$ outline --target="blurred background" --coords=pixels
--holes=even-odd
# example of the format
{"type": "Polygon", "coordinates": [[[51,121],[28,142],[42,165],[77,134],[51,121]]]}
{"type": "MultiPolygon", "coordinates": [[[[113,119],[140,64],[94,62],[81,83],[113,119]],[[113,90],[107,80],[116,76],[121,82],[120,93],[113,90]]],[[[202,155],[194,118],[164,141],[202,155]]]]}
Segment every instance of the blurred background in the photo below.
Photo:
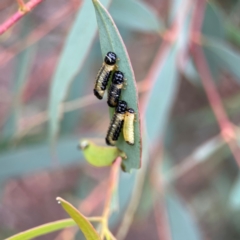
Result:
{"type": "MultiPolygon", "coordinates": [[[[63,51],[73,43],[66,40],[72,31],[82,5],[81,0],[61,0],[55,1],[45,0],[0,37],[0,204],[0,240],[19,232],[48,222],[68,217],[56,203],[56,196],[63,197],[79,208],[87,217],[101,214],[107,187],[108,168],[96,168],[89,165],[77,147],[80,138],[89,138],[100,144],[104,144],[104,139],[109,122],[109,117],[105,104],[95,99],[92,93],[95,77],[102,63],[102,59],[98,35],[94,35],[93,39],[84,39],[91,44],[82,66],[68,82],[69,90],[64,103],[64,111],[57,143],[58,161],[51,158],[48,134],[48,108],[51,84],[63,51]]],[[[207,2],[203,1],[190,1],[180,38],[179,50],[175,56],[177,63],[175,67],[166,63],[163,68],[164,73],[161,79],[163,86],[159,91],[159,102],[155,107],[161,104],[163,128],[157,142],[152,143],[155,147],[155,152],[147,157],[148,164],[143,187],[139,189],[141,196],[132,224],[124,239],[225,240],[240,240],[240,177],[238,167],[231,151],[220,134],[219,124],[213,112],[206,93],[206,86],[202,84],[204,76],[196,55],[190,50],[191,43],[189,29],[194,18],[203,20],[200,34],[209,39],[208,44],[202,46],[203,55],[225,110],[236,131],[236,137],[240,137],[237,127],[240,121],[240,0],[223,0],[207,2]],[[156,185],[152,176],[153,164],[158,166],[157,174],[162,180],[160,186],[156,185]],[[164,87],[169,80],[169,75],[174,69],[175,75],[169,94],[164,87]],[[197,17],[195,7],[197,2],[204,6],[197,17]],[[160,236],[166,229],[170,232],[171,238],[160,236]]],[[[141,1],[140,9],[134,7],[137,1],[113,0],[109,8],[111,14],[117,25],[128,50],[138,84],[140,107],[147,103],[145,98],[151,91],[149,70],[154,68],[153,63],[157,61],[156,54],[166,41],[166,34],[183,9],[186,0],[149,0],[141,1]]],[[[119,195],[119,212],[114,214],[110,221],[110,226],[114,234],[118,232],[129,202],[134,196],[138,172],[132,174],[122,173],[120,178],[119,195]]],[[[74,227],[37,238],[45,240],[83,239],[74,227]]],[[[17,9],[17,3],[12,0],[0,0],[0,24],[9,18],[17,9]]],[[[84,32],[78,32],[78,38],[84,37],[84,32]]],[[[70,69],[72,59],[66,60],[70,69]]]]}

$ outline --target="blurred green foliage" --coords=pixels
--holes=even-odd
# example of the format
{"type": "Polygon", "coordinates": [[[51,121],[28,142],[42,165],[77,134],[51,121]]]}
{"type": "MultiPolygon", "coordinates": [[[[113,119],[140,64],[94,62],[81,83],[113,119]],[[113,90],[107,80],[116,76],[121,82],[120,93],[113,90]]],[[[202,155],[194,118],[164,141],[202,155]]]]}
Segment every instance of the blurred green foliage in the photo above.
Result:
{"type": "MultiPolygon", "coordinates": [[[[0,88],[2,97],[0,101],[0,167],[0,239],[6,238],[14,232],[18,232],[41,224],[63,218],[54,207],[56,203],[51,203],[52,196],[63,194],[71,202],[77,203],[85,201],[79,197],[79,193],[90,194],[100,182],[106,179],[106,169],[95,169],[87,164],[77,147],[79,138],[90,138],[102,144],[109,121],[109,117],[104,98],[101,102],[89,100],[81,102],[86,97],[91,96],[95,76],[102,62],[96,17],[91,1],[86,1],[82,4],[75,3],[71,9],[71,16],[57,18],[60,24],[35,43],[31,44],[32,34],[38,34],[40,24],[46,28],[53,14],[72,3],[60,3],[61,7],[46,1],[0,38],[1,49],[0,68],[2,73],[0,77],[0,88]],[[50,120],[52,137],[60,129],[56,147],[56,156],[51,155],[48,138],[49,130],[47,125],[50,120]],[[76,171],[75,175],[68,174],[67,178],[59,184],[56,179],[56,171],[62,176],[72,167],[76,171]],[[62,122],[60,121],[58,105],[67,100],[68,105],[63,107],[62,122]],[[44,216],[37,216],[32,209],[44,212],[41,205],[49,206],[44,216]],[[71,101],[80,101],[79,105],[75,107],[71,101]],[[11,60],[7,60],[11,53],[15,57],[11,60]],[[50,175],[50,180],[40,174],[50,175]],[[33,200],[47,198],[43,201],[33,200]],[[29,203],[27,207],[22,203],[29,203]]],[[[157,4],[153,1],[127,0],[100,1],[108,8],[119,30],[128,50],[138,84],[149,75],[153,79],[147,79],[146,90],[139,85],[140,112],[146,106],[146,113],[143,117],[143,127],[147,142],[142,146],[146,153],[147,173],[145,179],[137,213],[126,239],[143,239],[146,232],[149,239],[156,239],[157,235],[153,235],[154,215],[155,207],[164,200],[171,234],[173,240],[223,239],[235,240],[240,238],[239,212],[240,208],[240,189],[238,168],[227,146],[219,134],[219,128],[201,83],[201,75],[197,70],[189,50],[191,25],[191,20],[194,16],[194,9],[190,8],[177,39],[171,44],[166,54],[157,61],[157,53],[163,41],[161,37],[182,10],[185,0],[172,0],[168,7],[167,0],[157,4]],[[165,189],[164,194],[153,187],[152,171],[153,162],[157,162],[159,167],[158,175],[162,178],[165,189]],[[149,74],[150,69],[154,69],[153,63],[157,63],[153,74],[149,74]],[[164,150],[166,157],[161,157],[162,148],[164,150]],[[162,160],[167,167],[163,171],[162,160]],[[149,154],[155,146],[156,152],[149,154]]],[[[202,46],[207,63],[231,121],[235,124],[238,139],[239,111],[240,49],[240,1],[223,1],[207,3],[204,12],[202,28],[202,46]]],[[[124,217],[129,202],[133,199],[140,173],[134,169],[131,174],[122,172],[119,179],[118,194],[119,210],[113,213],[109,221],[110,228],[115,229],[124,217]]],[[[7,6],[13,4],[6,0],[6,6],[0,5],[1,19],[8,17],[7,6]]]]}

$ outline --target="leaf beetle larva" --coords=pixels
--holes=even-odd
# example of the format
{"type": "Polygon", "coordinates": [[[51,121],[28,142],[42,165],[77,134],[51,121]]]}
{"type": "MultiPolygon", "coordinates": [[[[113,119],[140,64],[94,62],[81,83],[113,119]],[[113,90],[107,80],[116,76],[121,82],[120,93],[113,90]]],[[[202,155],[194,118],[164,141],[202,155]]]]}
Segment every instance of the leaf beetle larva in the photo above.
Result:
{"type": "Polygon", "coordinates": [[[117,55],[113,52],[108,52],[105,57],[104,60],[103,64],[99,71],[97,75],[96,80],[95,86],[93,91],[95,96],[99,99],[102,99],[112,73],[117,67],[116,65],[117,59],[117,55]]]}
{"type": "Polygon", "coordinates": [[[109,107],[116,107],[117,104],[119,100],[121,93],[121,89],[123,88],[124,82],[124,74],[120,71],[115,71],[112,78],[112,83],[109,88],[108,93],[108,99],[107,104],[108,102],[109,107]]]}
{"type": "Polygon", "coordinates": [[[123,124],[124,120],[124,116],[127,109],[127,103],[124,101],[119,101],[115,111],[115,113],[112,118],[107,134],[106,138],[106,142],[109,146],[110,145],[114,146],[120,134],[123,124]]]}
{"type": "Polygon", "coordinates": [[[123,132],[124,140],[130,145],[134,145],[134,126],[135,112],[132,108],[128,108],[126,112],[124,118],[123,132]]]}

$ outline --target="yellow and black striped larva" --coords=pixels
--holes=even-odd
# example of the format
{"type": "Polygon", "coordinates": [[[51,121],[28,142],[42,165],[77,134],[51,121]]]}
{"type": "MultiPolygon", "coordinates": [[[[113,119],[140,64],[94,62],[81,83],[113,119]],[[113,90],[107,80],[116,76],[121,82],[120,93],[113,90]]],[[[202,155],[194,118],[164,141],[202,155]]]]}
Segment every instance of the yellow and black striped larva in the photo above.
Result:
{"type": "Polygon", "coordinates": [[[121,93],[121,89],[123,88],[124,80],[124,74],[120,71],[115,71],[112,78],[112,83],[109,88],[108,93],[108,99],[107,104],[108,102],[109,107],[116,107],[120,97],[121,93]]]}
{"type": "Polygon", "coordinates": [[[99,99],[102,99],[112,73],[116,68],[117,56],[114,52],[108,52],[105,57],[104,60],[103,64],[99,71],[97,75],[96,80],[95,86],[93,91],[95,96],[99,99]]]}
{"type": "Polygon", "coordinates": [[[124,140],[130,145],[134,145],[134,126],[135,112],[132,108],[128,108],[126,112],[124,118],[123,132],[124,140]]]}
{"type": "Polygon", "coordinates": [[[119,101],[112,119],[107,133],[106,140],[106,144],[109,145],[113,146],[115,145],[118,138],[122,129],[123,124],[124,120],[125,113],[127,109],[127,103],[124,101],[119,101]]]}

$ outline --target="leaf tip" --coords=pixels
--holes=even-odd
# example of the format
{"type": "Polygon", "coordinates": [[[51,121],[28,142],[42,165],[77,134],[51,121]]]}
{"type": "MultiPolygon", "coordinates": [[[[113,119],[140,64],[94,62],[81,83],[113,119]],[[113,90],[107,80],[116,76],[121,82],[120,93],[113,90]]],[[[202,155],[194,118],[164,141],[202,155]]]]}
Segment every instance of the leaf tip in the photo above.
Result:
{"type": "Polygon", "coordinates": [[[82,150],[84,150],[88,145],[89,147],[89,141],[85,139],[84,139],[80,141],[78,147],[82,150]]]}
{"type": "Polygon", "coordinates": [[[58,203],[59,204],[61,204],[63,199],[61,197],[57,197],[56,200],[58,203]]]}

